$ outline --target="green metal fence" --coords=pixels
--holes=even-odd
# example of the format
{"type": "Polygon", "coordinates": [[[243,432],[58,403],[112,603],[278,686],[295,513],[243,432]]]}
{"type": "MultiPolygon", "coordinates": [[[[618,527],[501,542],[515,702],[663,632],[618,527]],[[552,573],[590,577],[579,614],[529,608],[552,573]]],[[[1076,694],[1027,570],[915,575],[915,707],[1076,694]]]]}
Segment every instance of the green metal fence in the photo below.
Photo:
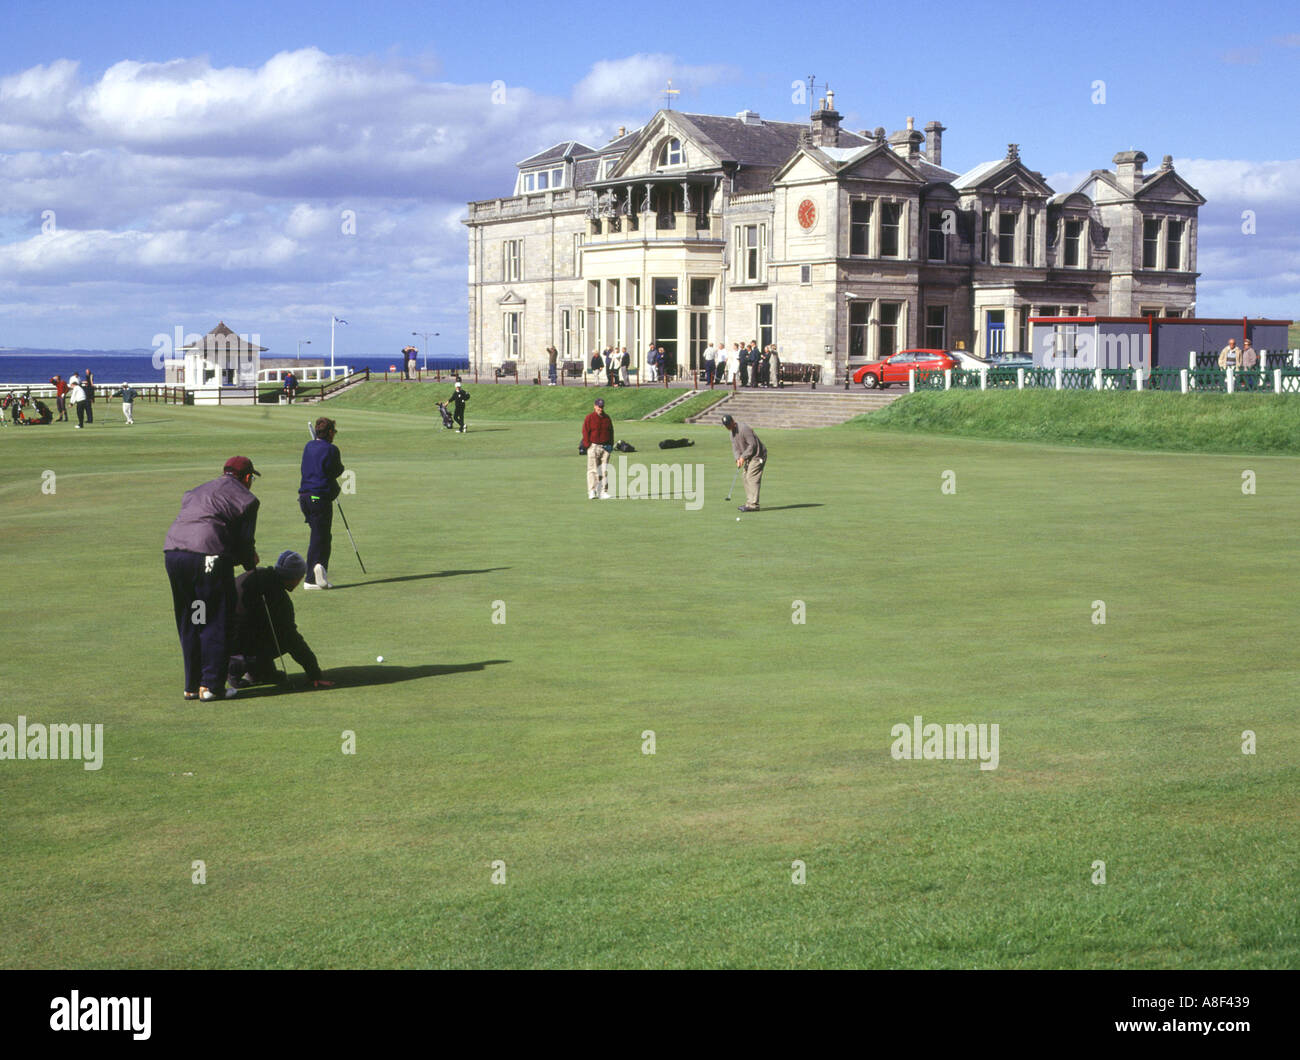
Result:
{"type": "Polygon", "coordinates": [[[1188,370],[1189,378],[1189,389],[1201,392],[1226,392],[1227,387],[1226,380],[1227,376],[1225,370],[1217,368],[1197,368],[1188,370]]]}

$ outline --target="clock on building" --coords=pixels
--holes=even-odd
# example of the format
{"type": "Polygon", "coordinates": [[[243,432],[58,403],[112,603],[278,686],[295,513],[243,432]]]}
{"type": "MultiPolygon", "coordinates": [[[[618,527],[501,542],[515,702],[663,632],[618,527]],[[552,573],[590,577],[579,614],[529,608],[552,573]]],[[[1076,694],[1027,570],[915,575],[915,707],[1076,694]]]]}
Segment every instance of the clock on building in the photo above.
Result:
{"type": "Polygon", "coordinates": [[[799,204],[797,215],[799,223],[804,230],[810,230],[815,226],[817,218],[817,209],[815,203],[809,199],[805,199],[799,204]]]}

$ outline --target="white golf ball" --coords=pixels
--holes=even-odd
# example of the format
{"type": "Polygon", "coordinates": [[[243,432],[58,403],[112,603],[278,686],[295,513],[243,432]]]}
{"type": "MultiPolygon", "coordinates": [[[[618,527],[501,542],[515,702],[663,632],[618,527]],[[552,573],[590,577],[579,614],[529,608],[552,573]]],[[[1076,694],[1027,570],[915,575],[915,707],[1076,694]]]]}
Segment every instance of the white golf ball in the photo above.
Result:
{"type": "Polygon", "coordinates": [[[376,661],[381,664],[384,660],[384,658],[381,654],[379,657],[378,655],[376,661]]]}
{"type": "Polygon", "coordinates": [[[739,517],[736,517],[736,521],[741,521],[741,517],[737,516],[739,517]]]}

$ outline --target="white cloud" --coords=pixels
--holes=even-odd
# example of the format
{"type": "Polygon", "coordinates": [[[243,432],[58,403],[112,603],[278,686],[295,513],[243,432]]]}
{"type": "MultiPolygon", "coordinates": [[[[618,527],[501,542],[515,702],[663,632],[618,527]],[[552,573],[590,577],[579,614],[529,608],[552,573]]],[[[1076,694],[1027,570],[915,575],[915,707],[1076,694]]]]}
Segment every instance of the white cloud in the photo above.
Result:
{"type": "Polygon", "coordinates": [[[699,88],[735,76],[730,66],[684,66],[670,55],[641,53],[620,59],[596,61],[589,72],[573,89],[573,100],[581,107],[604,108],[616,106],[631,107],[640,115],[661,107],[669,78],[681,95],[674,97],[673,109],[688,109],[680,106],[680,101],[699,88]]]}
{"type": "Polygon", "coordinates": [[[1220,202],[1295,204],[1300,203],[1300,159],[1277,161],[1209,160],[1192,159],[1177,162],[1176,167],[1180,175],[1199,190],[1212,204],[1220,202]]]}

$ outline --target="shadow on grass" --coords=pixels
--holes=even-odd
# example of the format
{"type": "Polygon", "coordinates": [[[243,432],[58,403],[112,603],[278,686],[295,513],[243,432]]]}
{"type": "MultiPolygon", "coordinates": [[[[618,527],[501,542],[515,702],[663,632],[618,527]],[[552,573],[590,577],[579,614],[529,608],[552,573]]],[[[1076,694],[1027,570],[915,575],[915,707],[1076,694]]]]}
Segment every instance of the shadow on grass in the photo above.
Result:
{"type": "MultiPolygon", "coordinates": [[[[492,427],[479,427],[467,428],[465,433],[484,433],[504,431],[508,431],[512,429],[505,426],[494,426],[492,427]]],[[[458,433],[453,430],[449,433],[458,433]]]]}
{"type": "Polygon", "coordinates": [[[336,584],[331,591],[382,584],[403,582],[492,572],[511,569],[510,567],[493,567],[495,568],[449,570],[429,573],[370,580],[356,583],[336,584]]]}
{"type": "MultiPolygon", "coordinates": [[[[398,666],[387,664],[376,664],[330,668],[324,671],[325,679],[333,681],[337,688],[348,688],[383,685],[459,673],[482,671],[489,666],[508,663],[512,660],[491,659],[478,662],[455,664],[431,664],[411,666],[398,666]]],[[[241,690],[236,699],[240,701],[278,695],[288,692],[317,691],[310,688],[304,675],[300,673],[291,676],[290,685],[278,684],[260,685],[241,690]]]]}
{"type": "Polygon", "coordinates": [[[820,503],[804,503],[802,504],[795,504],[780,506],[762,506],[759,513],[766,512],[812,508],[825,506],[820,503]]]}

